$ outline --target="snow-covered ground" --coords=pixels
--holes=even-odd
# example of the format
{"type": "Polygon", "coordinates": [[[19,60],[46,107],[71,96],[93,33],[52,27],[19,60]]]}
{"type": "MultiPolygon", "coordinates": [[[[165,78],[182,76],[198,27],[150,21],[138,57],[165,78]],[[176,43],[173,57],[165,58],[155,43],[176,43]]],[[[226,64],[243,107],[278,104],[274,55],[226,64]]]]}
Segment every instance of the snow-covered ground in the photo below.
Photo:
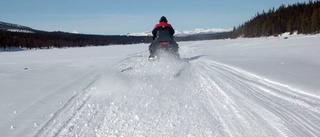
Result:
{"type": "Polygon", "coordinates": [[[0,137],[18,136],[69,136],[156,136],[252,136],[320,136],[320,42],[320,35],[301,36],[277,37],[246,39],[180,42],[180,53],[183,58],[189,59],[189,63],[177,78],[173,76],[185,65],[177,62],[162,60],[158,62],[147,62],[148,44],[124,45],[96,47],[38,50],[13,52],[0,52],[0,137]],[[129,67],[133,67],[125,72],[120,71],[129,67]]]}

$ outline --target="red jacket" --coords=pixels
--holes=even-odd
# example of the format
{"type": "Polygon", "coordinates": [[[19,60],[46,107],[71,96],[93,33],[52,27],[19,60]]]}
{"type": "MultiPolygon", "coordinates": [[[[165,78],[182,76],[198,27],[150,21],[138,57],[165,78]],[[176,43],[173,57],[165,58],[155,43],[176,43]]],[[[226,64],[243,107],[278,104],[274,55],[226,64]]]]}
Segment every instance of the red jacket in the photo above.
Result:
{"type": "Polygon", "coordinates": [[[166,27],[174,28],[170,25],[172,24],[168,24],[167,22],[159,22],[161,23],[157,24],[156,25],[154,28],[154,29],[165,26],[166,27]]]}
{"type": "Polygon", "coordinates": [[[173,36],[175,32],[172,26],[166,22],[160,22],[158,25],[157,23],[152,32],[153,36],[153,40],[156,36],[158,28],[159,29],[168,29],[169,30],[171,35],[173,36]]]}

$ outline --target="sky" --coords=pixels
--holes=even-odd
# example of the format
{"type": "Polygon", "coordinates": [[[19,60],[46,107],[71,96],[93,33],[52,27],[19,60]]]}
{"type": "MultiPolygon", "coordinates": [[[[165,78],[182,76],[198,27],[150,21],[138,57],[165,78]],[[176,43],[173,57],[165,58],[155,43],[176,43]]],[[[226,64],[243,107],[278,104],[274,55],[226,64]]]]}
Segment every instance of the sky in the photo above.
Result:
{"type": "Polygon", "coordinates": [[[286,5],[310,0],[159,0],[157,1],[145,0],[61,0],[0,0],[0,21],[17,24],[30,27],[34,29],[50,31],[60,31],[71,32],[76,31],[80,33],[91,34],[115,35],[139,32],[151,31],[158,22],[161,16],[166,16],[169,23],[173,26],[175,30],[193,30],[199,28],[209,29],[210,28],[232,28],[241,24],[250,19],[259,12],[266,11],[273,7],[277,8],[282,4],[286,5]]]}

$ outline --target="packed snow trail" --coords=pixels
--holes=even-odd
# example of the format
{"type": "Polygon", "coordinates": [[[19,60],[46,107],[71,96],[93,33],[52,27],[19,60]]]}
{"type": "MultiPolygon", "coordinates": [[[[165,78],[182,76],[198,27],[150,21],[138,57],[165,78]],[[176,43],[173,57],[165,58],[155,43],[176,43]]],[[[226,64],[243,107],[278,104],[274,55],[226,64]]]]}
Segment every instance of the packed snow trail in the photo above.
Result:
{"type": "Polygon", "coordinates": [[[98,79],[89,84],[83,92],[72,97],[64,107],[57,111],[54,115],[41,129],[36,136],[159,136],[272,136],[319,136],[320,118],[320,98],[283,84],[269,80],[241,69],[207,59],[201,56],[190,57],[190,64],[178,78],[172,77],[180,67],[175,62],[167,64],[147,63],[145,56],[137,54],[120,62],[98,79]],[[123,72],[120,71],[129,66],[134,66],[132,70],[123,72]]]}
{"type": "Polygon", "coordinates": [[[214,112],[218,114],[223,125],[229,131],[228,135],[245,136],[318,136],[320,132],[318,128],[320,125],[319,121],[320,115],[319,104],[320,106],[319,97],[306,94],[298,90],[282,84],[268,80],[245,71],[229,66],[208,60],[205,61],[200,61],[198,67],[200,75],[200,81],[204,82],[204,92],[208,92],[202,97],[207,97],[210,105],[214,105],[212,108],[218,109],[214,112]]]}

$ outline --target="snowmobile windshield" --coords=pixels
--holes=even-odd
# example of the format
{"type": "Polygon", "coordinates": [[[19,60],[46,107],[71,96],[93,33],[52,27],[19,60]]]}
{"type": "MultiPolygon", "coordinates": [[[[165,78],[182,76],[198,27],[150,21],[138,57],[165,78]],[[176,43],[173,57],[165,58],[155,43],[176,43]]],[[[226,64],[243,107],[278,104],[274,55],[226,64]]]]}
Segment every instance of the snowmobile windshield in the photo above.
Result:
{"type": "Polygon", "coordinates": [[[156,42],[157,41],[161,42],[164,41],[173,41],[173,36],[171,35],[169,30],[164,28],[165,29],[159,29],[157,32],[156,42]]]}

